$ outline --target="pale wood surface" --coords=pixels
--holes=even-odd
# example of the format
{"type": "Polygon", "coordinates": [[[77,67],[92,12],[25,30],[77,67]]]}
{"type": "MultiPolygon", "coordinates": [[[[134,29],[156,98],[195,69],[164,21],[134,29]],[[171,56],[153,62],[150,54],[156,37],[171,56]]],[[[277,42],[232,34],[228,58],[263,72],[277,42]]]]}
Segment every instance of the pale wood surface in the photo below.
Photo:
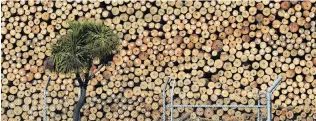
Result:
{"type": "MultiPolygon", "coordinates": [[[[121,40],[121,52],[114,56],[112,64],[102,69],[90,82],[88,88],[87,99],[82,111],[82,121],[94,120],[111,121],[146,121],[159,120],[162,113],[162,92],[163,86],[169,76],[173,79],[177,80],[175,86],[174,104],[186,104],[199,105],[203,104],[232,105],[242,104],[247,105],[254,105],[259,99],[263,105],[267,103],[263,95],[278,75],[283,75],[283,80],[272,96],[274,120],[304,120],[309,121],[316,120],[316,81],[314,77],[316,73],[316,24],[315,20],[316,6],[315,0],[300,2],[296,0],[292,1],[245,1],[241,2],[229,1],[210,1],[206,2],[196,1],[148,1],[124,0],[112,1],[108,0],[78,1],[7,1],[3,0],[1,10],[2,30],[1,46],[2,54],[1,58],[2,76],[1,113],[2,121],[23,120],[29,121],[42,120],[43,107],[42,102],[43,89],[47,80],[47,75],[51,75],[52,80],[48,90],[48,120],[72,120],[73,109],[77,100],[78,88],[74,75],[70,74],[52,73],[44,69],[44,60],[52,54],[51,47],[56,42],[58,37],[67,34],[68,21],[86,19],[100,20],[116,32],[121,40]]],[[[257,109],[230,109],[176,108],[173,117],[182,120],[193,120],[199,117],[214,120],[255,120],[257,109]]],[[[170,104],[170,94],[168,86],[167,100],[170,104]]],[[[264,118],[266,109],[261,109],[264,118]]],[[[99,64],[99,60],[94,60],[94,64],[99,64]]],[[[166,114],[170,117],[170,110],[166,114]]]]}

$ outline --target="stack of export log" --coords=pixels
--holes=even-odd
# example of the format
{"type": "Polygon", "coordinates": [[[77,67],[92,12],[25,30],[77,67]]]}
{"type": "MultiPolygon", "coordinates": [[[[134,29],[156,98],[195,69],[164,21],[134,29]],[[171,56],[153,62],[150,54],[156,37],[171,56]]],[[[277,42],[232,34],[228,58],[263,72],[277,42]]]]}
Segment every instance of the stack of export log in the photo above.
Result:
{"type": "MultiPolygon", "coordinates": [[[[60,36],[67,34],[68,21],[87,19],[102,21],[108,26],[115,30],[121,41],[121,52],[114,56],[112,64],[101,69],[101,73],[97,74],[89,83],[86,103],[82,110],[81,121],[144,121],[161,120],[163,108],[162,90],[169,77],[176,81],[174,93],[174,104],[180,104],[201,105],[205,104],[220,105],[256,105],[258,99],[262,105],[266,104],[265,93],[267,89],[278,76],[282,75],[283,79],[280,85],[273,94],[273,117],[275,121],[286,120],[309,121],[316,120],[316,82],[315,78],[316,70],[316,5],[315,0],[307,1],[292,0],[288,1],[251,0],[247,1],[170,1],[164,0],[160,1],[117,0],[113,1],[93,0],[62,0],[52,1],[48,0],[10,1],[3,0],[1,10],[1,66],[2,70],[1,91],[1,121],[41,121],[43,117],[43,89],[47,81],[47,75],[53,76],[48,91],[48,113],[47,117],[50,121],[55,120],[71,121],[74,107],[78,98],[78,84],[74,74],[53,73],[45,69],[43,65],[45,59],[51,55],[51,47],[60,36]]],[[[256,120],[257,109],[232,108],[215,109],[211,108],[176,108],[173,113],[174,118],[180,120],[185,117],[193,120],[199,118],[214,120],[233,121],[256,120]]],[[[167,101],[170,105],[170,87],[167,87],[167,101]]],[[[266,109],[262,109],[262,117],[266,118],[266,109]]],[[[170,119],[170,111],[168,110],[167,114],[170,119]]],[[[99,64],[96,60],[94,64],[99,64]]]]}

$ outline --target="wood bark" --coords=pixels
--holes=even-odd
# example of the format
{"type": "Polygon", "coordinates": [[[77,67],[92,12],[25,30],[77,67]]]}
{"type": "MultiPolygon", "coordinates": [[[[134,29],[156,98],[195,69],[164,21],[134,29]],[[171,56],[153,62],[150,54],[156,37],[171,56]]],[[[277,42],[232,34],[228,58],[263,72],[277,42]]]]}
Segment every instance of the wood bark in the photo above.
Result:
{"type": "Polygon", "coordinates": [[[80,111],[83,105],[85,104],[86,100],[86,96],[87,86],[85,85],[80,85],[80,96],[78,101],[76,105],[75,106],[73,116],[73,120],[75,121],[79,121],[81,120],[80,113],[81,115],[80,111]]]}

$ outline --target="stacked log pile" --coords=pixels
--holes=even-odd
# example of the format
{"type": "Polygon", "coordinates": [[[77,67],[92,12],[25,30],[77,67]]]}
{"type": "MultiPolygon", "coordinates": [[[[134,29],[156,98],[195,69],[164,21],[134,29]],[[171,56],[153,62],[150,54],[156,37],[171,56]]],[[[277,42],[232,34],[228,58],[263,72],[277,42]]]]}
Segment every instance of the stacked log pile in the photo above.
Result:
{"type": "MultiPolygon", "coordinates": [[[[266,0],[252,1],[169,1],[165,0],[159,1],[151,0],[147,1],[127,0],[105,1],[101,0],[83,1],[79,0],[49,1],[2,1],[1,14],[1,51],[1,65],[2,69],[1,92],[2,109],[1,116],[1,121],[24,120],[29,121],[42,120],[43,114],[43,89],[47,80],[47,75],[52,75],[52,80],[48,90],[48,120],[72,120],[74,106],[77,100],[78,90],[74,74],[51,73],[44,68],[44,59],[51,55],[51,47],[59,37],[66,34],[68,26],[67,21],[85,19],[100,20],[115,30],[122,42],[120,53],[114,56],[112,64],[102,69],[91,82],[88,87],[87,99],[82,111],[82,121],[94,120],[101,121],[148,121],[161,119],[162,111],[162,89],[169,76],[176,81],[174,100],[174,104],[183,104],[200,105],[204,104],[225,105],[255,105],[258,99],[263,104],[267,104],[264,95],[267,89],[279,74],[283,76],[282,82],[272,95],[274,121],[285,120],[311,121],[316,120],[316,81],[314,77],[316,73],[316,16],[316,5],[315,0],[309,1],[270,1],[266,0]]],[[[226,108],[222,109],[202,108],[175,108],[173,118],[187,118],[194,119],[198,117],[214,120],[255,120],[257,109],[226,108]]],[[[166,99],[170,103],[169,86],[166,99]]],[[[264,118],[267,110],[261,109],[264,118]]],[[[170,119],[170,110],[166,113],[170,119]]]]}

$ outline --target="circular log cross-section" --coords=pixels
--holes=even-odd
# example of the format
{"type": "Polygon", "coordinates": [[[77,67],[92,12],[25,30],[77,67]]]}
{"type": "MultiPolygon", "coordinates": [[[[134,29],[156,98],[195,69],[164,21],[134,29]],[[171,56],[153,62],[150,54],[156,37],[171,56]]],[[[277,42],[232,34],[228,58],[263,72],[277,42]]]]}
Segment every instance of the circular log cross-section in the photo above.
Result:
{"type": "MultiPolygon", "coordinates": [[[[264,94],[279,74],[283,77],[280,85],[272,95],[272,111],[274,120],[316,121],[315,109],[316,105],[316,20],[316,0],[294,1],[178,1],[154,0],[146,1],[129,0],[119,1],[102,0],[82,1],[78,0],[56,1],[40,1],[36,0],[22,1],[9,1],[3,0],[1,4],[1,18],[2,22],[1,35],[1,65],[2,69],[1,78],[1,95],[2,105],[1,120],[5,121],[20,120],[30,121],[43,119],[43,89],[47,81],[47,75],[50,75],[52,80],[47,90],[47,120],[69,120],[76,119],[80,117],[73,117],[74,111],[80,112],[81,121],[95,120],[108,121],[160,121],[163,109],[162,89],[169,77],[177,82],[175,84],[173,104],[182,105],[256,105],[258,100],[264,106],[267,102],[264,94]],[[120,51],[111,59],[112,63],[103,68],[90,82],[86,89],[85,100],[78,100],[79,87],[74,74],[53,73],[44,68],[46,58],[52,55],[52,47],[60,37],[67,34],[69,26],[67,21],[79,21],[85,19],[100,20],[113,29],[121,41],[120,51]],[[82,110],[78,110],[77,105],[82,106],[82,110]]],[[[227,108],[220,109],[212,108],[175,108],[173,112],[167,111],[167,118],[173,113],[173,119],[184,120],[194,120],[198,118],[202,120],[256,120],[257,109],[227,108]]],[[[171,84],[167,87],[166,100],[170,105],[170,88],[171,84]]],[[[261,109],[262,119],[266,118],[267,109],[261,109]]],[[[94,60],[93,62],[96,66],[100,64],[102,60],[94,60]]]]}

